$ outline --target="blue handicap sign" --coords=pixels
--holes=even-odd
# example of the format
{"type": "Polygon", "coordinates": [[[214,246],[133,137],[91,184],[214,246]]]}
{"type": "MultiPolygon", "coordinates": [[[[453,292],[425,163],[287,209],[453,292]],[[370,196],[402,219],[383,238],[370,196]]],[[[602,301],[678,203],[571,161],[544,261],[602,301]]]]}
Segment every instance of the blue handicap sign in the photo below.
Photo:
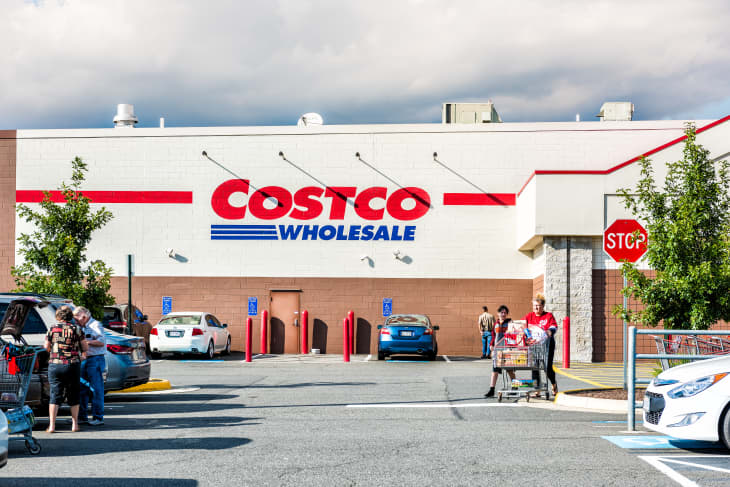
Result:
{"type": "Polygon", "coordinates": [[[392,298],[384,298],[383,301],[383,309],[382,313],[384,317],[387,317],[392,315],[392,298]]]}
{"type": "Polygon", "coordinates": [[[166,315],[172,312],[172,297],[167,296],[163,296],[162,299],[162,315],[166,315]]]}
{"type": "Polygon", "coordinates": [[[248,315],[251,316],[256,316],[257,314],[257,297],[249,297],[248,300],[248,315]]]}

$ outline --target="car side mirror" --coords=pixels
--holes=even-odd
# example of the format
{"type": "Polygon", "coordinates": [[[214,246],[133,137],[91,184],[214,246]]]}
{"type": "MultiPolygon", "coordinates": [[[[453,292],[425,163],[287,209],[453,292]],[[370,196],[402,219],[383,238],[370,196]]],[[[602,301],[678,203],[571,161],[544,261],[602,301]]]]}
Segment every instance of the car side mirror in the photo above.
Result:
{"type": "Polygon", "coordinates": [[[441,328],[437,325],[434,325],[433,328],[434,330],[438,330],[441,328]]]}
{"type": "Polygon", "coordinates": [[[222,328],[227,328],[228,326],[228,324],[224,323],[223,325],[222,323],[222,328]]]}
{"type": "Polygon", "coordinates": [[[378,324],[377,329],[382,329],[383,327],[383,325],[379,325],[378,324]]]}

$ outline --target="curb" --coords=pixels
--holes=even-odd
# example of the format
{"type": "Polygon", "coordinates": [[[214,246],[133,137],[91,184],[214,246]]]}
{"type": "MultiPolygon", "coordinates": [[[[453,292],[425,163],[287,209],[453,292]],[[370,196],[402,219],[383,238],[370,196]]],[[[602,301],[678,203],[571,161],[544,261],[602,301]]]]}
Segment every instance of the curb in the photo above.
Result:
{"type": "Polygon", "coordinates": [[[171,384],[169,380],[164,379],[160,379],[150,378],[148,382],[140,385],[125,389],[114,391],[110,391],[109,394],[121,394],[128,393],[147,392],[167,390],[171,389],[171,384]]]}
{"type": "MultiPolygon", "coordinates": [[[[601,390],[599,389],[575,389],[567,391],[561,392],[555,397],[554,404],[566,407],[605,412],[618,413],[627,413],[628,408],[628,404],[627,400],[618,400],[577,396],[569,394],[573,392],[590,391],[601,390]]],[[[641,409],[640,405],[635,408],[641,409]]]]}

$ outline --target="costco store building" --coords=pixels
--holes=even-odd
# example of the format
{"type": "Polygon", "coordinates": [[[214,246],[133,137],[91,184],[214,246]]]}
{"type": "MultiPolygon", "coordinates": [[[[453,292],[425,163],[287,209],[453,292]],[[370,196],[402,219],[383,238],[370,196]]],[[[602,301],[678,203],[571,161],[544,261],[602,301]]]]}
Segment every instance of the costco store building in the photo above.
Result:
{"type": "MultiPolygon", "coordinates": [[[[377,352],[377,325],[383,322],[384,300],[391,299],[393,313],[426,313],[439,327],[439,352],[448,355],[478,355],[482,349],[476,323],[483,304],[493,311],[505,303],[517,319],[531,310],[531,296],[542,291],[558,321],[570,314],[572,358],[581,361],[621,361],[622,323],[609,312],[622,300],[619,267],[602,249],[602,231],[616,219],[630,218],[616,194],[619,188],[634,188],[639,175],[638,156],[649,153],[659,178],[666,172],[666,162],[681,158],[684,121],[616,121],[612,122],[379,125],[326,125],[299,127],[117,128],[80,130],[19,130],[0,133],[0,291],[14,288],[9,268],[17,262],[16,238],[31,229],[16,217],[14,203],[34,203],[70,176],[70,161],[78,155],[89,164],[85,189],[94,202],[111,210],[115,219],[95,235],[87,254],[114,267],[113,294],[121,303],[127,300],[127,255],[133,255],[133,301],[155,322],[162,315],[162,297],[172,297],[172,311],[210,311],[230,326],[235,350],[242,350],[250,297],[257,301],[252,351],[259,352],[259,326],[262,309],[270,311],[269,344],[274,353],[299,353],[299,312],[309,310],[309,346],[327,353],[342,353],[342,320],[350,309],[355,312],[355,352],[364,354],[377,352]]],[[[698,141],[719,158],[730,152],[730,123],[727,118],[717,121],[696,121],[698,141]]],[[[559,333],[556,359],[561,356],[562,337],[559,333]]]]}

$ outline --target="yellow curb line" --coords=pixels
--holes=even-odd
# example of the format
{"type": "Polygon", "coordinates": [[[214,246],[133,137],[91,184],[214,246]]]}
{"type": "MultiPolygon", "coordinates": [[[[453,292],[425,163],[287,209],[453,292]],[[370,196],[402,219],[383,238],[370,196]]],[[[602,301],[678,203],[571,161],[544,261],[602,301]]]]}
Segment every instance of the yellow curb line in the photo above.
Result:
{"type": "Polygon", "coordinates": [[[589,384],[602,388],[609,388],[609,386],[596,382],[573,375],[562,370],[558,368],[554,368],[554,371],[560,374],[573,379],[588,383],[589,384]]]}
{"type": "Polygon", "coordinates": [[[110,391],[109,394],[121,394],[125,393],[148,392],[155,391],[168,390],[172,388],[170,381],[165,379],[157,379],[151,378],[147,383],[121,390],[115,391],[110,391]]]}

